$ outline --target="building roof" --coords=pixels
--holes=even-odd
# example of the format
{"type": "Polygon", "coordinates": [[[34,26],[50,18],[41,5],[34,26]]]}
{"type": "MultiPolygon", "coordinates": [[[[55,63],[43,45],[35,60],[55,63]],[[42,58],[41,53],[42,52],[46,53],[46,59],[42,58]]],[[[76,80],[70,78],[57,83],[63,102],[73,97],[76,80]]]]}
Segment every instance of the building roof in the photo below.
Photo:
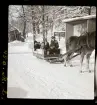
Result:
{"type": "Polygon", "coordinates": [[[8,26],[8,30],[9,32],[14,30],[18,30],[20,32],[18,28],[15,27],[10,24],[8,26]]]}
{"type": "Polygon", "coordinates": [[[90,19],[96,19],[96,15],[90,15],[88,16],[80,17],[67,19],[66,19],[62,21],[66,23],[77,24],[79,22],[83,22],[90,19]]]}

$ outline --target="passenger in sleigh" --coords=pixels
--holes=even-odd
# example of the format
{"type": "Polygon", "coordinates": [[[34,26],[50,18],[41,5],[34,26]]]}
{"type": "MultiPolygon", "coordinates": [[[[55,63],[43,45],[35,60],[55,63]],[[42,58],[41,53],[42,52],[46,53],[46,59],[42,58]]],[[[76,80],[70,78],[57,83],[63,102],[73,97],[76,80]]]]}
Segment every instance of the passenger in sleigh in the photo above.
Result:
{"type": "Polygon", "coordinates": [[[45,55],[49,55],[49,43],[46,38],[45,42],[44,51],[45,51],[45,55]]]}
{"type": "Polygon", "coordinates": [[[36,51],[36,49],[40,49],[41,44],[39,43],[41,42],[37,42],[35,39],[34,44],[34,51],[36,51]]]}
{"type": "Polygon", "coordinates": [[[53,55],[57,54],[60,54],[60,51],[58,42],[55,38],[55,36],[52,36],[51,38],[51,42],[49,50],[49,54],[55,54],[53,55]]]}

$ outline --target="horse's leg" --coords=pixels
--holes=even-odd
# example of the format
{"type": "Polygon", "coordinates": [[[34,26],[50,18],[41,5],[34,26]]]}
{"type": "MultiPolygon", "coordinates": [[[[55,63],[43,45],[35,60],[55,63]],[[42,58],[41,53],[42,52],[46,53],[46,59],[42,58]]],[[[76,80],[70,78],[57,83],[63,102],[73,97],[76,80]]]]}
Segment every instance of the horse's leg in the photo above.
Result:
{"type": "Polygon", "coordinates": [[[68,54],[64,56],[64,65],[65,67],[68,66],[69,54],[68,54]]]}
{"type": "Polygon", "coordinates": [[[68,63],[70,67],[73,67],[71,60],[73,60],[71,58],[74,53],[71,53],[69,56],[68,63]]]}
{"type": "Polygon", "coordinates": [[[64,59],[64,64],[65,68],[67,65],[67,61],[66,60],[67,56],[65,54],[64,59]]]}
{"type": "Polygon", "coordinates": [[[84,72],[82,70],[83,62],[85,54],[84,52],[82,53],[81,54],[80,65],[80,72],[84,72]]]}
{"type": "Polygon", "coordinates": [[[68,66],[72,67],[73,66],[71,62],[70,63],[70,59],[73,54],[74,53],[71,53],[67,55],[64,59],[64,66],[70,65],[68,66]]]}
{"type": "Polygon", "coordinates": [[[90,57],[92,52],[88,53],[87,52],[86,59],[86,64],[87,62],[86,67],[87,65],[86,70],[90,72],[92,71],[89,69],[89,63],[90,57]]]}

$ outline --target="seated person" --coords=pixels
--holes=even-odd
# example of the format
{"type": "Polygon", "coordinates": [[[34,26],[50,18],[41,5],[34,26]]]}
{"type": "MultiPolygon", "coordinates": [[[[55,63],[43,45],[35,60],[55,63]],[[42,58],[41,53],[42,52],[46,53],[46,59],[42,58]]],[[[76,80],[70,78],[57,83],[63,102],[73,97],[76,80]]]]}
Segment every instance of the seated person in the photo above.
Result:
{"type": "Polygon", "coordinates": [[[60,51],[58,42],[53,35],[51,38],[51,42],[49,52],[49,54],[60,54],[60,51]]]}
{"type": "Polygon", "coordinates": [[[41,46],[39,41],[38,43],[35,39],[34,44],[34,51],[36,51],[36,49],[40,49],[40,45],[41,46]]]}
{"type": "Polygon", "coordinates": [[[46,56],[48,53],[49,47],[49,43],[46,39],[45,41],[45,44],[44,49],[46,56]]]}

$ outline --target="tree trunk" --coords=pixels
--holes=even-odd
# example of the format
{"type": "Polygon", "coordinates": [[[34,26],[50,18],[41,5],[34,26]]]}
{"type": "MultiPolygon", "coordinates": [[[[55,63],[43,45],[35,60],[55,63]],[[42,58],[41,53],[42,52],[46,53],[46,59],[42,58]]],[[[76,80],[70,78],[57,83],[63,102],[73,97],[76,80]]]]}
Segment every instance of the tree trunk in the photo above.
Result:
{"type": "Polygon", "coordinates": [[[33,21],[32,23],[33,27],[33,40],[36,40],[36,33],[35,22],[33,21]]]}
{"type": "Polygon", "coordinates": [[[88,14],[91,15],[91,6],[90,6],[88,14]]]}
{"type": "MultiPolygon", "coordinates": [[[[42,6],[42,20],[43,32],[43,43],[45,47],[45,28],[44,15],[44,6],[42,6]]],[[[43,54],[45,57],[45,50],[43,50],[43,54]]]]}
{"type": "Polygon", "coordinates": [[[24,22],[23,35],[25,39],[26,37],[26,31],[25,33],[26,27],[26,22],[25,17],[24,6],[22,4],[23,14],[24,22]]]}
{"type": "Polygon", "coordinates": [[[60,40],[60,33],[59,35],[59,42],[60,40]]]}
{"type": "Polygon", "coordinates": [[[40,34],[39,23],[38,21],[37,26],[37,33],[40,34]]]}
{"type": "Polygon", "coordinates": [[[39,34],[40,32],[39,25],[39,21],[37,21],[35,25],[36,27],[36,33],[39,34]]]}
{"type": "Polygon", "coordinates": [[[47,36],[48,32],[46,28],[46,30],[46,38],[47,40],[47,36]]]}
{"type": "Polygon", "coordinates": [[[26,31],[25,33],[26,27],[26,21],[24,21],[24,25],[23,34],[24,38],[26,38],[26,31]]]}
{"type": "Polygon", "coordinates": [[[51,24],[51,37],[52,35],[53,29],[52,26],[52,22],[51,24]]]}
{"type": "Polygon", "coordinates": [[[35,15],[33,6],[31,6],[32,19],[32,23],[33,31],[33,41],[37,40],[36,39],[36,27],[34,19],[35,19],[35,15]]]}
{"type": "Polygon", "coordinates": [[[46,38],[47,40],[48,30],[48,16],[46,16],[46,27],[45,25],[46,29],[46,33],[44,34],[46,34],[46,38]]]}
{"type": "Polygon", "coordinates": [[[43,27],[43,41],[45,44],[45,30],[44,17],[44,5],[42,8],[43,17],[42,15],[42,22],[43,24],[42,23],[43,27]]]}

